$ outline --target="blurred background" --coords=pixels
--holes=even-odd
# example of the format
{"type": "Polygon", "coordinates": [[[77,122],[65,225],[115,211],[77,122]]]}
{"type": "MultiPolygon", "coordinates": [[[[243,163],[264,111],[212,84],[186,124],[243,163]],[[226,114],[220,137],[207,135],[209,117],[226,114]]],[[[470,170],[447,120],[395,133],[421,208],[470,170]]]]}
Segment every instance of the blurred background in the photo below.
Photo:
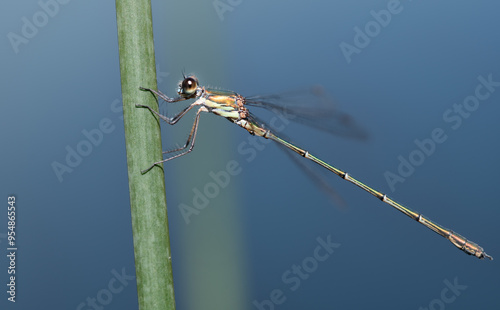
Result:
{"type": "MultiPolygon", "coordinates": [[[[500,259],[500,201],[498,197],[500,68],[499,4],[489,1],[462,3],[454,1],[268,1],[226,0],[204,1],[152,1],[158,88],[173,96],[183,72],[196,74],[202,85],[234,90],[245,96],[285,92],[321,83],[340,109],[353,117],[370,136],[366,141],[337,137],[290,124],[285,133],[299,145],[404,204],[483,246],[488,254],[500,259]],[[434,139],[425,154],[417,144],[434,139]]],[[[189,155],[164,164],[177,309],[359,309],[363,308],[406,309],[497,309],[499,304],[500,272],[498,261],[482,261],[462,253],[447,241],[333,174],[326,177],[347,204],[343,208],[336,205],[278,147],[262,139],[257,142],[244,130],[213,115],[202,115],[195,149],[189,155]],[[225,183],[216,183],[213,176],[229,171],[228,162],[240,167],[225,183]]],[[[5,3],[0,15],[2,39],[1,113],[0,244],[1,309],[138,309],[136,287],[123,124],[115,8],[114,1],[29,1],[5,3]],[[17,217],[16,304],[7,301],[7,196],[16,195],[17,217]]],[[[162,126],[164,150],[184,143],[195,113],[186,116],[175,126],[162,126]]]]}

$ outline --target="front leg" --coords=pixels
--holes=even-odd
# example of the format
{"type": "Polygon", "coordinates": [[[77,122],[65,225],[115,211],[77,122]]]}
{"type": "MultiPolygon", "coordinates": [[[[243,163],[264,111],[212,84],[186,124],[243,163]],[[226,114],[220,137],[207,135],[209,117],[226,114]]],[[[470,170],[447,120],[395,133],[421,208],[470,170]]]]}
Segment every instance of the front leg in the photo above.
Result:
{"type": "Polygon", "coordinates": [[[160,91],[159,90],[157,91],[149,88],[139,87],[140,90],[144,91],[148,91],[152,93],[166,102],[169,103],[179,102],[180,101],[186,100],[189,98],[184,97],[180,97],[180,96],[175,98],[171,98],[164,94],[160,91]]]}

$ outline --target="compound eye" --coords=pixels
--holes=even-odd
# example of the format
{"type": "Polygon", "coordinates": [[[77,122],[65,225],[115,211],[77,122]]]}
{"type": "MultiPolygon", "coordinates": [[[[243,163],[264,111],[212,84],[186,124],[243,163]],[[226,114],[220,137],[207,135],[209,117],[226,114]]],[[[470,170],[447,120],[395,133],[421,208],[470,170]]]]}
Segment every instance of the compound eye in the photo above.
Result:
{"type": "Polygon", "coordinates": [[[192,76],[188,76],[182,81],[180,89],[180,95],[185,96],[189,96],[194,95],[198,86],[198,81],[196,77],[192,76]]]}

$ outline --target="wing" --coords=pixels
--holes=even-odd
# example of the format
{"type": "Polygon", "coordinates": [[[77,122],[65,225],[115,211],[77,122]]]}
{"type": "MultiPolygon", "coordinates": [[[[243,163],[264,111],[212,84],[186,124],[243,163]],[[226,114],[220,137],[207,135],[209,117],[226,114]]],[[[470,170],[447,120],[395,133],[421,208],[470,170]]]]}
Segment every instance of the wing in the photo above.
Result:
{"type": "Polygon", "coordinates": [[[366,131],[356,124],[355,120],[348,114],[337,108],[333,100],[327,95],[322,87],[318,86],[302,91],[293,91],[278,95],[259,96],[247,97],[245,100],[245,105],[266,109],[276,114],[280,114],[295,122],[314,128],[339,136],[363,140],[368,138],[366,131]]]}
{"type": "MultiPolygon", "coordinates": [[[[312,165],[316,165],[313,162],[304,160],[296,153],[282,145],[278,143],[274,143],[316,184],[318,188],[327,194],[333,204],[338,207],[344,211],[347,209],[347,205],[345,202],[326,178],[315,170],[312,165]]],[[[277,134],[270,125],[260,119],[251,113],[248,117],[248,120],[257,124],[263,128],[271,130],[274,134],[277,134]]],[[[279,137],[288,141],[292,141],[282,133],[278,133],[279,137]]]]}

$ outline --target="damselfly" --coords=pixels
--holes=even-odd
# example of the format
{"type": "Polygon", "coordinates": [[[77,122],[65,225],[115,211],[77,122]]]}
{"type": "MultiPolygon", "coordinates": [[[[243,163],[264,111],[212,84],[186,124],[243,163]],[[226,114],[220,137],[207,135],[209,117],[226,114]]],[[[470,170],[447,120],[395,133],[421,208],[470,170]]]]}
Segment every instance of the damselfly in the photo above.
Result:
{"type": "Polygon", "coordinates": [[[141,90],[148,91],[168,103],[172,103],[192,99],[196,100],[172,118],[160,114],[150,107],[143,105],[136,105],[136,107],[146,108],[170,125],[174,125],[189,111],[193,108],[198,107],[195,119],[186,143],[181,147],[168,151],[163,152],[164,154],[177,152],[177,154],[156,162],[150,167],[141,173],[145,173],[155,166],[167,161],[184,155],[192,151],[194,146],[201,112],[209,112],[223,117],[245,129],[251,134],[271,140],[330,171],[347,181],[352,183],[421,224],[447,239],[458,248],[468,254],[473,255],[481,259],[485,258],[493,259],[490,255],[486,254],[481,246],[448,229],[443,227],[420,214],[402,205],[380,192],[359,181],[343,171],[314,156],[306,150],[293,144],[279,136],[250,112],[247,107],[254,106],[268,108],[274,108],[278,106],[268,99],[273,97],[244,97],[235,92],[206,88],[199,85],[198,80],[194,75],[186,76],[179,84],[177,91],[179,97],[171,98],[159,91],[140,87],[141,90]]]}

